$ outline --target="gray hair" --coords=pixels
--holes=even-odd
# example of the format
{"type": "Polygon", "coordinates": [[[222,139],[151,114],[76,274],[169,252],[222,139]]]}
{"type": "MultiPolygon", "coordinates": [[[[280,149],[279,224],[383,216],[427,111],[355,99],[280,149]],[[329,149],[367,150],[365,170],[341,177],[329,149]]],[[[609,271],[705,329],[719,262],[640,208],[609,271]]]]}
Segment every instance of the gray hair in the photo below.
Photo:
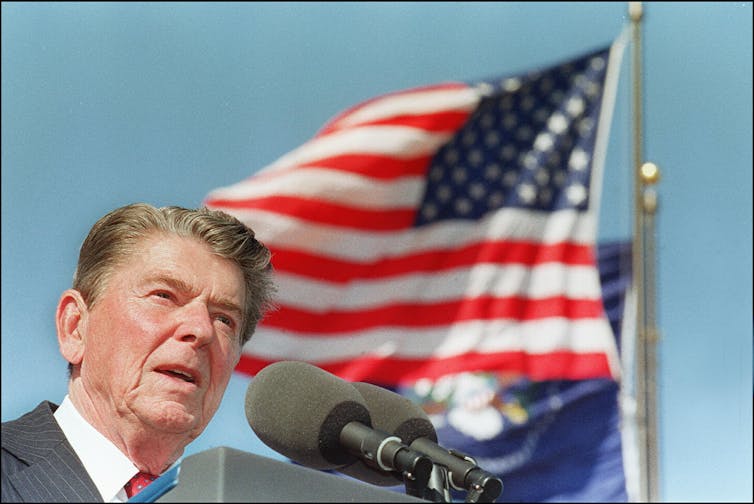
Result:
{"type": "Polygon", "coordinates": [[[242,272],[245,284],[245,303],[240,335],[240,345],[245,344],[251,337],[266,311],[272,308],[272,299],[275,289],[272,279],[271,252],[256,238],[253,230],[234,217],[224,212],[207,208],[189,209],[176,206],[156,207],[143,203],[134,203],[114,210],[105,215],[94,224],[81,247],[78,263],[73,280],[73,288],[79,291],[87,305],[95,305],[114,269],[132,253],[141,240],[156,233],[163,233],[199,239],[217,255],[235,262],[242,272]]]}

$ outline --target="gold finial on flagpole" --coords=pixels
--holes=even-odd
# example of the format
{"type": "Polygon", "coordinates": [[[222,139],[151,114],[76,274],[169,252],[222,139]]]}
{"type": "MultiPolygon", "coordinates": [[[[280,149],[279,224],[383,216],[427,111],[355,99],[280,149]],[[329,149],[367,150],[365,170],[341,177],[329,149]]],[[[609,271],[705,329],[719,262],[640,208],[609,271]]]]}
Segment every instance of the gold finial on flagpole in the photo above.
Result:
{"type": "Polygon", "coordinates": [[[642,18],[643,14],[643,7],[642,2],[634,1],[628,1],[629,15],[633,22],[640,22],[642,18]]]}
{"type": "MultiPolygon", "coordinates": [[[[640,176],[645,187],[643,197],[643,209],[646,214],[653,215],[657,212],[658,200],[657,192],[653,186],[660,180],[660,171],[656,164],[649,162],[645,162],[640,169],[640,176]]],[[[647,222],[646,227],[649,235],[645,237],[645,241],[648,245],[654,239],[653,235],[654,231],[654,222],[647,222]]],[[[645,278],[645,285],[648,286],[650,282],[654,282],[654,278],[645,278]]],[[[654,261],[654,256],[647,259],[654,261]]]]}
{"type": "Polygon", "coordinates": [[[659,181],[660,175],[659,169],[656,164],[650,162],[646,162],[640,167],[640,172],[642,180],[645,185],[654,185],[659,181]]]}

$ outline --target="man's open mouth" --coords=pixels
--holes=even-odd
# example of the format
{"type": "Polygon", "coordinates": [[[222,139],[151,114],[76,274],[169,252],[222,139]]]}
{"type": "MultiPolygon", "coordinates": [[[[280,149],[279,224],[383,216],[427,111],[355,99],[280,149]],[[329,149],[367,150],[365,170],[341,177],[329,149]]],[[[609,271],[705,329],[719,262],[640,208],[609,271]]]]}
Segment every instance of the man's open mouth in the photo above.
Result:
{"type": "Polygon", "coordinates": [[[164,374],[178,378],[190,383],[196,383],[196,378],[191,374],[189,372],[178,369],[162,369],[158,371],[164,374]]]}

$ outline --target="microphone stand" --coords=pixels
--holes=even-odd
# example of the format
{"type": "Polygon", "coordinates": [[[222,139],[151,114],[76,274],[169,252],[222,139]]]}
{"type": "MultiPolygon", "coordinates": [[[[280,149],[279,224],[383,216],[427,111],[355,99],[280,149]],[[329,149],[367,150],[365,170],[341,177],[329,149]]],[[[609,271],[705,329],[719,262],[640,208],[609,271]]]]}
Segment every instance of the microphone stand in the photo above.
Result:
{"type": "MultiPolygon", "coordinates": [[[[458,490],[466,490],[467,494],[464,503],[494,503],[502,491],[502,481],[498,478],[477,468],[464,475],[464,483],[467,488],[459,488],[458,483],[454,484],[450,470],[447,466],[434,462],[429,477],[424,484],[414,478],[410,478],[410,472],[404,472],[404,480],[407,494],[433,502],[448,503],[453,502],[450,490],[451,486],[458,490]]],[[[475,459],[454,450],[448,450],[450,454],[460,460],[469,461],[476,465],[475,459]]]]}
{"type": "Polygon", "coordinates": [[[452,502],[452,497],[450,493],[449,478],[447,468],[438,464],[434,464],[429,480],[421,494],[413,494],[428,501],[446,503],[452,502]]]}
{"type": "Polygon", "coordinates": [[[430,500],[436,502],[451,502],[448,500],[443,501],[428,497],[428,493],[432,478],[435,472],[436,467],[429,458],[423,456],[412,461],[411,466],[402,472],[404,485],[406,490],[406,494],[426,500],[430,500]],[[427,462],[431,464],[432,469],[428,471],[427,462]]]}

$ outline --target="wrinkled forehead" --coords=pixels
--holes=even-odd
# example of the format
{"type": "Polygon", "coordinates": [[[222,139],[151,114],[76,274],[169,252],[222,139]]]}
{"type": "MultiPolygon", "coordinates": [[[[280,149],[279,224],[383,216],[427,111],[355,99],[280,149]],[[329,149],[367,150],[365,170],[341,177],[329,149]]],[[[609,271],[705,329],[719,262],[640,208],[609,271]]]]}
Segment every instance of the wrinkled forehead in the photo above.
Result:
{"type": "Polygon", "coordinates": [[[227,291],[243,296],[245,282],[242,269],[235,260],[223,256],[212,249],[210,245],[198,238],[163,232],[153,232],[133,242],[118,261],[117,269],[125,269],[136,275],[146,274],[173,277],[188,283],[193,278],[202,278],[206,281],[212,280],[219,285],[224,286],[227,291]]]}

